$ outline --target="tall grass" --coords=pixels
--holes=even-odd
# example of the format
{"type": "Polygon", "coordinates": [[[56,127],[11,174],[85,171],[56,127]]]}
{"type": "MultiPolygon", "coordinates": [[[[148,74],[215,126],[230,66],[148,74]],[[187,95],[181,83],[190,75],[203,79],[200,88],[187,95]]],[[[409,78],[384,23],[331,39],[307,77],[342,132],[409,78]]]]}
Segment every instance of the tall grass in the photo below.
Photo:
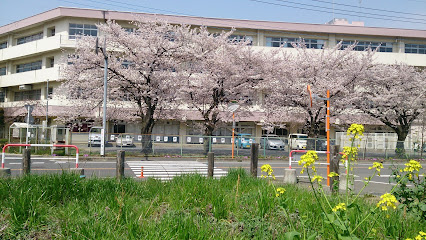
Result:
{"type": "MultiPolygon", "coordinates": [[[[243,169],[237,169],[230,172],[227,177],[219,179],[206,178],[199,175],[190,175],[177,177],[167,183],[149,178],[145,181],[105,179],[82,179],[78,176],[64,173],[59,175],[31,175],[13,179],[0,179],[0,239],[143,239],[284,239],[284,233],[292,230],[291,226],[306,236],[316,232],[324,239],[333,239],[333,231],[323,222],[323,217],[310,191],[289,185],[283,197],[276,198],[273,187],[264,180],[251,178],[243,169]]],[[[398,210],[389,212],[389,218],[377,218],[377,222],[367,222],[359,230],[358,237],[374,223],[378,230],[368,237],[375,239],[410,237],[421,230],[425,230],[425,222],[411,220],[410,216],[398,210]]],[[[366,201],[362,199],[355,205],[361,209],[367,209],[366,201]]],[[[351,219],[362,216],[350,216],[351,219]]]]}

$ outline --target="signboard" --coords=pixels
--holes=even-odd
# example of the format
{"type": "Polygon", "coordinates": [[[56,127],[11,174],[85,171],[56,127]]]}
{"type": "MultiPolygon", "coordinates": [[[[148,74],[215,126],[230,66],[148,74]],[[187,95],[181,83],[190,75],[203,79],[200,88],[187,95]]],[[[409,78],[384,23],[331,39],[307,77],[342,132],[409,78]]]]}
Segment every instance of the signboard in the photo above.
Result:
{"type": "Polygon", "coordinates": [[[164,136],[164,142],[168,142],[168,136],[164,136]]]}
{"type": "Polygon", "coordinates": [[[138,135],[137,139],[139,140],[137,141],[142,141],[142,136],[140,135],[138,135]]]}
{"type": "Polygon", "coordinates": [[[173,142],[177,142],[177,137],[173,137],[173,142]]]}
{"type": "Polygon", "coordinates": [[[110,138],[111,141],[115,140],[115,135],[111,135],[110,138]]]}
{"type": "Polygon", "coordinates": [[[161,137],[160,136],[156,136],[156,140],[157,142],[161,141],[161,137]]]}
{"type": "Polygon", "coordinates": [[[221,143],[225,143],[225,138],[221,138],[221,143]]]}
{"type": "Polygon", "coordinates": [[[203,138],[199,138],[199,143],[203,143],[203,138]]]}
{"type": "Polygon", "coordinates": [[[218,139],[214,138],[212,139],[213,143],[216,143],[218,141],[216,140],[218,139]]]}

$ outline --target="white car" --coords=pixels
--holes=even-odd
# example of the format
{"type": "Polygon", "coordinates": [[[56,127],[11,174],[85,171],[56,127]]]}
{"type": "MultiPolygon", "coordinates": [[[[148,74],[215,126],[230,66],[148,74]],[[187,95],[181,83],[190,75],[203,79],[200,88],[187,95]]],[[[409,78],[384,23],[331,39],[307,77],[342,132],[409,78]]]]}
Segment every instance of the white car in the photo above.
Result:
{"type": "Polygon", "coordinates": [[[288,140],[289,142],[289,149],[298,149],[298,150],[302,149],[306,149],[307,145],[308,134],[289,134],[288,140]]]}
{"type": "Polygon", "coordinates": [[[129,147],[133,147],[135,146],[133,140],[134,139],[132,135],[128,134],[120,134],[120,135],[116,137],[116,146],[119,147],[127,146],[129,147]]]}
{"type": "Polygon", "coordinates": [[[271,134],[266,134],[268,135],[263,135],[260,140],[260,144],[261,148],[269,149],[274,150],[272,149],[279,150],[284,150],[285,146],[284,142],[281,140],[279,136],[271,134]]]}

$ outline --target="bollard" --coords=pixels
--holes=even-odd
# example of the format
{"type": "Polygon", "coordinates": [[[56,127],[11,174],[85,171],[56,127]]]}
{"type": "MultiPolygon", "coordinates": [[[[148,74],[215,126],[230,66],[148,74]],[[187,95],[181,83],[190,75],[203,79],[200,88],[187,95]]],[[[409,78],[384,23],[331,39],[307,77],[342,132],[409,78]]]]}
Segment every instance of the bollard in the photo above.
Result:
{"type": "Polygon", "coordinates": [[[31,170],[31,149],[29,148],[24,148],[23,151],[23,157],[22,166],[23,174],[28,175],[26,174],[30,174],[31,170]]]}
{"type": "Polygon", "coordinates": [[[258,170],[257,171],[258,165],[258,160],[259,144],[257,143],[252,143],[251,146],[251,158],[250,171],[251,175],[255,178],[257,178],[257,174],[258,170]]]}
{"type": "Polygon", "coordinates": [[[9,168],[0,168],[0,178],[6,178],[11,176],[11,169],[9,168]]]}
{"type": "Polygon", "coordinates": [[[117,179],[121,179],[124,178],[124,174],[125,156],[125,151],[119,150],[117,152],[116,172],[116,177],[117,179]]]}
{"type": "MultiPolygon", "coordinates": [[[[336,145],[331,148],[331,153],[330,153],[332,157],[330,164],[330,172],[334,172],[338,174],[339,174],[339,164],[340,156],[339,152],[340,146],[338,145],[336,145]]],[[[334,177],[330,178],[330,189],[332,193],[338,192],[339,176],[334,177]]]]}
{"type": "Polygon", "coordinates": [[[144,167],[142,165],[141,168],[141,176],[140,174],[139,178],[144,178],[143,171],[144,171],[144,167]]]}
{"type": "Polygon", "coordinates": [[[283,182],[287,184],[296,184],[297,182],[297,180],[296,169],[285,169],[284,172],[284,180],[283,182]]]}
{"type": "Polygon", "coordinates": [[[212,152],[208,152],[208,177],[213,177],[214,173],[214,153],[212,152]]]}

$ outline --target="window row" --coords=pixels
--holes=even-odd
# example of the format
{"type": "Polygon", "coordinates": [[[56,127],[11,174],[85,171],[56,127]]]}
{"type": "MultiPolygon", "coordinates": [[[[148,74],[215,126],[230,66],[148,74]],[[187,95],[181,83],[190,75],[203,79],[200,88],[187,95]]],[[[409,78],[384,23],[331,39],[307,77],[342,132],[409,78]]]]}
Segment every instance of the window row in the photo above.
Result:
{"type": "Polygon", "coordinates": [[[422,54],[426,54],[426,44],[420,45],[422,44],[405,44],[405,53],[411,53],[422,54]]]}
{"type": "Polygon", "coordinates": [[[22,37],[17,39],[17,45],[18,45],[34,41],[38,40],[43,38],[43,32],[42,32],[28,36],[22,37]]]}
{"type": "Polygon", "coordinates": [[[69,26],[69,39],[75,39],[82,35],[89,36],[97,36],[98,29],[97,29],[96,25],[86,24],[76,24],[70,23],[69,26]]]}
{"type": "Polygon", "coordinates": [[[15,92],[14,97],[14,101],[18,101],[35,100],[40,100],[41,98],[41,89],[37,89],[39,90],[35,90],[23,91],[15,92]]]}
{"type": "Polygon", "coordinates": [[[16,73],[18,73],[30,71],[37,70],[42,68],[42,62],[41,60],[39,61],[24,64],[20,64],[16,65],[16,73]]]}
{"type": "Polygon", "coordinates": [[[271,47],[280,47],[293,48],[293,44],[300,46],[306,46],[306,48],[321,49],[324,47],[325,40],[313,39],[290,38],[282,37],[267,37],[266,40],[266,46],[271,47]]]}
{"type": "MultiPolygon", "coordinates": [[[[376,50],[376,48],[378,52],[392,52],[393,50],[393,44],[389,42],[365,42],[359,41],[361,42],[351,41],[342,41],[342,44],[341,49],[344,49],[355,43],[357,43],[355,47],[354,46],[354,51],[364,51],[368,49],[376,50]]],[[[341,41],[337,41],[336,44],[337,44],[341,41]]]]}

